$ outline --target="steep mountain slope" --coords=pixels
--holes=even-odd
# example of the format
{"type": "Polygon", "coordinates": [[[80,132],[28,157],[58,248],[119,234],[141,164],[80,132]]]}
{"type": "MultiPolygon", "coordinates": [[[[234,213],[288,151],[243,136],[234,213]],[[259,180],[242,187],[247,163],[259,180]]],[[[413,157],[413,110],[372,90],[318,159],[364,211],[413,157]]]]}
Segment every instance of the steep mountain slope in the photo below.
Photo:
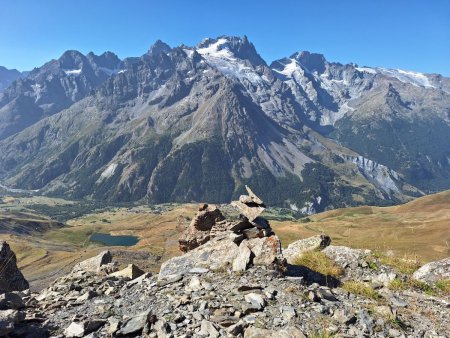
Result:
{"type": "Polygon", "coordinates": [[[2,66],[0,66],[0,93],[2,93],[11,83],[20,78],[24,76],[24,74],[15,69],[8,69],[2,66]]]}
{"type": "Polygon", "coordinates": [[[57,60],[50,61],[43,66],[35,69],[28,74],[26,78],[20,79],[14,82],[0,94],[0,140],[18,132],[35,123],[44,117],[52,115],[58,112],[90,94],[93,89],[97,87],[114,72],[118,71],[120,61],[115,54],[108,52],[98,56],[91,53],[85,56],[77,51],[67,51],[57,60]]]}
{"type": "MultiPolygon", "coordinates": [[[[371,149],[383,142],[384,135],[365,133],[372,138],[369,143],[363,136],[346,141],[345,128],[364,128],[355,117],[375,115],[386,122],[401,114],[416,119],[443,121],[443,132],[447,126],[445,108],[449,99],[445,78],[433,77],[428,81],[434,86],[439,82],[439,88],[424,88],[411,83],[405,83],[378,70],[367,72],[356,66],[329,63],[320,55],[303,52],[273,63],[269,68],[246,37],[221,37],[202,41],[197,47],[184,46],[172,48],[158,40],[142,57],[125,59],[113,70],[114,64],[102,65],[92,56],[78,58],[96,66],[92,69],[106,69],[103,82],[89,82],[91,91],[71,101],[77,101],[65,110],[40,120],[22,131],[0,142],[0,173],[8,185],[29,189],[39,189],[43,193],[79,198],[89,196],[94,198],[124,201],[144,199],[156,203],[171,201],[196,201],[225,202],[241,192],[243,184],[249,183],[271,204],[283,205],[309,213],[330,208],[364,203],[391,204],[422,193],[400,163],[394,166],[371,149]],[[416,102],[413,115],[394,106],[402,99],[401,85],[406,92],[417,88],[417,93],[427,98],[416,102]],[[387,90],[399,92],[399,100],[383,94],[387,90]],[[363,143],[370,144],[369,151],[361,148],[363,143]],[[426,94],[426,90],[433,91],[434,98],[426,94]]],[[[444,133],[436,138],[443,157],[448,153],[444,146],[448,139],[444,133]]],[[[411,142],[406,146],[400,143],[391,144],[392,150],[415,148],[411,142]]],[[[69,72],[84,68],[69,64],[69,72]]],[[[436,168],[436,157],[430,157],[430,163],[436,168]]],[[[66,81],[67,75],[54,77],[66,81]]],[[[445,178],[444,167],[439,173],[445,178]]],[[[62,69],[59,60],[56,69],[62,69]]]]}
{"type": "Polygon", "coordinates": [[[382,164],[400,173],[406,181],[429,192],[439,190],[450,186],[450,96],[449,79],[441,76],[381,68],[359,67],[353,64],[343,65],[326,61],[323,55],[301,52],[273,63],[272,67],[279,78],[291,87],[297,99],[306,109],[306,114],[314,127],[365,157],[382,164]]]}

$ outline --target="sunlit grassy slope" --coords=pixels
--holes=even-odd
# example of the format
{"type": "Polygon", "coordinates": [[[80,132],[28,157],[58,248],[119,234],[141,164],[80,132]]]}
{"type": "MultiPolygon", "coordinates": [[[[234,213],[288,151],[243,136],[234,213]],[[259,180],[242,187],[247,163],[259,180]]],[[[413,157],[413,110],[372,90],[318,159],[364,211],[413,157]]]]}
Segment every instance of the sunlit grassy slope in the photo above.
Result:
{"type": "Polygon", "coordinates": [[[345,245],[358,248],[366,248],[383,251],[392,250],[398,255],[417,255],[422,261],[428,261],[450,256],[450,190],[440,193],[423,197],[399,206],[385,207],[371,207],[367,206],[334,210],[310,216],[311,222],[291,225],[281,224],[275,227],[275,231],[279,234],[285,244],[296,239],[297,235],[306,230],[326,233],[331,236],[334,245],[345,245]]]}

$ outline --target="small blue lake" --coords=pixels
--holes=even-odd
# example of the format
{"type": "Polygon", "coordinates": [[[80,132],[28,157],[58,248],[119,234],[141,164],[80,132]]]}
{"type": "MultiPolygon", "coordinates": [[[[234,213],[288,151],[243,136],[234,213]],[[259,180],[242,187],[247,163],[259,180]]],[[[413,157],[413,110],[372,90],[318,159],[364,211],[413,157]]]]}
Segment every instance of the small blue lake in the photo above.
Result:
{"type": "Polygon", "coordinates": [[[122,235],[114,236],[109,234],[103,233],[95,233],[90,236],[90,241],[93,242],[99,243],[108,246],[132,246],[138,243],[139,239],[138,237],[129,235],[122,235]]]}

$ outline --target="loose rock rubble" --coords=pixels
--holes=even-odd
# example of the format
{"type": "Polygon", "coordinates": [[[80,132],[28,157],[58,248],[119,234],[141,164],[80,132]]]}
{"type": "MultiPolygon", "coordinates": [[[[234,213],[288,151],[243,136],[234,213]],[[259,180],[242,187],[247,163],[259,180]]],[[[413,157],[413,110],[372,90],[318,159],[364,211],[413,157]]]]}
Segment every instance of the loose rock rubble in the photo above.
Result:
{"type": "MultiPolygon", "coordinates": [[[[133,265],[119,271],[107,252],[79,264],[68,275],[59,278],[39,294],[24,292],[9,292],[0,296],[0,334],[12,337],[211,337],[321,337],[328,335],[339,337],[448,337],[449,329],[450,299],[446,296],[433,296],[409,289],[393,291],[388,286],[392,278],[405,278],[405,276],[382,264],[369,251],[329,245],[330,239],[314,237],[294,243],[290,248],[321,250],[345,270],[340,282],[356,280],[374,288],[379,295],[376,299],[349,292],[339,284],[333,287],[298,267],[285,263],[278,240],[271,230],[261,237],[247,237],[244,231],[249,229],[266,230],[271,227],[259,228],[255,219],[260,218],[259,208],[264,208],[262,202],[249,189],[249,195],[239,198],[243,205],[241,221],[248,224],[244,227],[228,224],[202,244],[164,263],[158,275],[145,273],[133,265]]],[[[210,220],[210,232],[218,223],[225,224],[226,220],[204,215],[209,212],[219,215],[216,208],[204,207],[203,217],[210,220]]],[[[197,221],[193,223],[197,229],[202,228],[197,221]]],[[[198,238],[207,238],[202,234],[198,238]]]]}

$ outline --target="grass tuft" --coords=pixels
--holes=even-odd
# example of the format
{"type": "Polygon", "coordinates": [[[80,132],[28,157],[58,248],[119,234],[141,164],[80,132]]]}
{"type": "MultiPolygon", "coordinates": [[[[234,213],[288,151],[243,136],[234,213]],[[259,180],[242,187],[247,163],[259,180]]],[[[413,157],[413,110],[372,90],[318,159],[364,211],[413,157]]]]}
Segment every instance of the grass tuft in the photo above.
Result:
{"type": "Polygon", "coordinates": [[[381,295],[377,292],[370,286],[362,282],[356,281],[348,281],[343,283],[341,287],[345,290],[351,293],[362,296],[366,298],[377,300],[381,298],[381,295]]]}
{"type": "Polygon", "coordinates": [[[332,260],[327,257],[323,252],[317,251],[309,251],[302,254],[293,260],[293,264],[306,267],[325,276],[329,276],[337,278],[344,274],[344,270],[339,266],[332,260]]]}
{"type": "Polygon", "coordinates": [[[421,263],[416,256],[412,257],[407,257],[406,255],[402,258],[394,256],[390,256],[382,253],[374,253],[374,256],[378,259],[381,264],[392,267],[394,269],[398,272],[409,275],[413,274],[417,269],[421,267],[421,263]]]}
{"type": "MultiPolygon", "coordinates": [[[[390,290],[397,291],[402,291],[407,289],[411,289],[423,292],[429,295],[434,296],[436,295],[436,291],[433,287],[428,284],[424,282],[413,279],[409,277],[405,280],[402,280],[398,278],[394,279],[389,285],[388,287],[390,290]]],[[[445,281],[442,285],[443,288],[445,288],[445,281]]],[[[448,287],[450,287],[450,282],[448,282],[448,287]]],[[[440,289],[439,287],[436,282],[436,286],[440,289]]]]}
{"type": "Polygon", "coordinates": [[[408,283],[412,289],[415,289],[423,292],[429,295],[434,296],[436,295],[436,291],[428,284],[424,282],[413,279],[409,279],[408,282],[408,283]]]}
{"type": "Polygon", "coordinates": [[[388,286],[389,289],[395,291],[399,291],[407,289],[408,286],[407,283],[402,280],[398,278],[394,278],[396,279],[392,280],[388,286]]]}
{"type": "Polygon", "coordinates": [[[435,283],[436,287],[444,293],[449,294],[450,294],[450,279],[443,279],[445,280],[440,280],[435,283]]]}

